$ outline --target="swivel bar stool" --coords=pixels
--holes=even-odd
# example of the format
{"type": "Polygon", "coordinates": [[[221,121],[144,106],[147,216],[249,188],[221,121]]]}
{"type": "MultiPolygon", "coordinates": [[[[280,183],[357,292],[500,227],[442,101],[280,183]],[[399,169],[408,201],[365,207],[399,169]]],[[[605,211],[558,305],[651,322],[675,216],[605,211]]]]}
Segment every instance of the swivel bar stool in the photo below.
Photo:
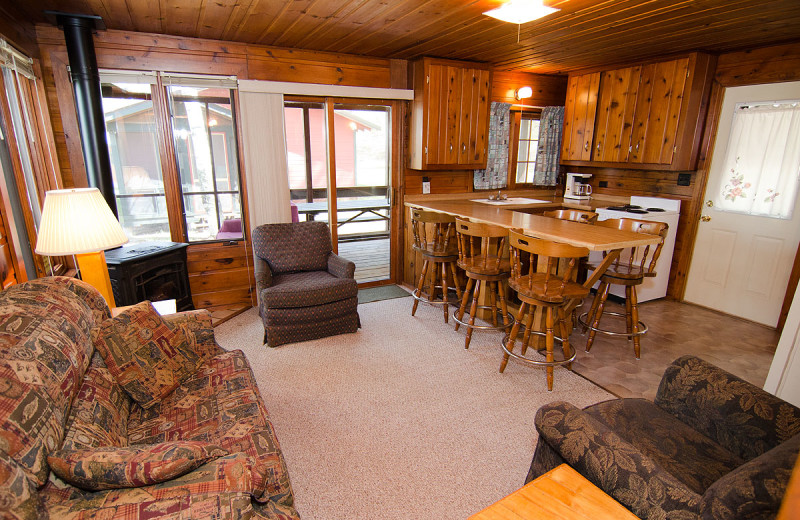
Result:
{"type": "Polygon", "coordinates": [[[474,329],[483,330],[508,330],[514,319],[508,312],[504,293],[505,289],[502,282],[510,276],[510,264],[508,259],[503,258],[505,244],[508,232],[506,228],[488,224],[471,222],[456,218],[456,230],[458,241],[458,260],[457,265],[465,271],[468,280],[458,311],[453,315],[456,322],[455,331],[462,325],[467,327],[465,349],[468,349],[474,329]],[[478,308],[491,311],[492,325],[476,325],[475,320],[478,308]],[[491,305],[478,305],[481,286],[485,286],[491,305]],[[463,321],[470,293],[472,289],[472,300],[468,322],[463,321]],[[498,315],[498,299],[503,323],[499,324],[498,315]]]}
{"type": "Polygon", "coordinates": [[[411,224],[413,236],[413,244],[412,249],[420,253],[423,260],[422,270],[417,287],[412,294],[414,301],[411,313],[413,317],[421,300],[431,304],[442,304],[444,309],[444,322],[448,323],[449,314],[448,305],[448,276],[452,276],[453,286],[459,301],[462,295],[456,271],[456,263],[458,256],[455,233],[455,217],[446,214],[411,208],[411,224]],[[429,273],[431,278],[426,300],[423,299],[422,292],[429,273]],[[441,288],[442,296],[441,300],[436,299],[436,290],[441,288]],[[441,282],[437,286],[437,276],[441,282]]]}
{"type": "MultiPolygon", "coordinates": [[[[656,276],[655,268],[668,231],[668,223],[624,218],[600,221],[595,225],[660,236],[660,240],[654,247],[648,246],[635,247],[624,250],[600,278],[601,282],[588,313],[581,314],[578,319],[583,327],[583,332],[589,331],[585,350],[589,353],[597,332],[614,336],[625,336],[633,341],[636,360],[640,358],[640,337],[648,331],[648,326],[639,320],[636,286],[641,285],[645,278],[656,276]],[[605,311],[605,306],[611,284],[617,284],[625,287],[626,307],[625,313],[605,312],[609,315],[626,317],[626,329],[624,333],[600,327],[600,321],[605,311]]],[[[595,269],[597,265],[590,263],[588,269],[595,269]]]]}
{"type": "Polygon", "coordinates": [[[557,210],[546,211],[542,213],[543,216],[563,220],[592,224],[596,223],[598,216],[597,212],[573,209],[561,209],[557,210]]]}
{"type": "Polygon", "coordinates": [[[575,349],[568,343],[573,324],[566,314],[565,308],[574,300],[581,300],[588,295],[589,289],[573,280],[580,259],[589,254],[589,249],[530,237],[512,230],[509,234],[509,246],[511,257],[511,277],[508,285],[517,292],[521,304],[510,334],[500,343],[505,353],[499,369],[501,374],[505,369],[510,356],[527,364],[546,367],[548,392],[553,389],[553,367],[566,364],[570,368],[576,354],[575,349]],[[545,335],[545,361],[525,356],[531,335],[545,335]],[[533,331],[535,307],[543,307],[545,312],[545,332],[533,331]],[[525,328],[520,354],[515,353],[514,348],[521,322],[525,318],[525,328]],[[556,361],[553,350],[556,339],[561,344],[563,358],[556,361]]]}

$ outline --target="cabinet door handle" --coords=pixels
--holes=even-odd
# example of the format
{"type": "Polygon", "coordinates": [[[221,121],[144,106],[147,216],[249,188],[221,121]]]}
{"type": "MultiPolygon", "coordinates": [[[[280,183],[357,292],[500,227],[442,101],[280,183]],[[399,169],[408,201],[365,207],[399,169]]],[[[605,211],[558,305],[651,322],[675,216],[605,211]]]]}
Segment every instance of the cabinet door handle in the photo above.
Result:
{"type": "Polygon", "coordinates": [[[450,152],[454,151],[453,150],[453,145],[451,144],[450,143],[449,148],[450,152]]]}
{"type": "Polygon", "coordinates": [[[584,146],[584,150],[587,151],[589,150],[589,142],[587,141],[584,146]]]}
{"type": "Polygon", "coordinates": [[[598,143],[596,147],[596,149],[599,153],[600,149],[600,144],[598,143]]]}
{"type": "Polygon", "coordinates": [[[465,152],[466,150],[466,144],[462,143],[462,152],[465,152]]]}

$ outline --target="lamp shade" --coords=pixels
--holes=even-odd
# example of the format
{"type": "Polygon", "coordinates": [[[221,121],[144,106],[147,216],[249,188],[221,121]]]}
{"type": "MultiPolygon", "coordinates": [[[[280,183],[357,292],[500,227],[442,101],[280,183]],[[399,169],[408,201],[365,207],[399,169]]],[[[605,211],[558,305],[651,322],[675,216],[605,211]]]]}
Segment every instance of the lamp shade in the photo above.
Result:
{"type": "Polygon", "coordinates": [[[82,188],[78,189],[54,190],[46,193],[35,252],[41,255],[57,256],[96,252],[123,245],[128,242],[128,238],[100,192],[97,188],[82,188]]]}

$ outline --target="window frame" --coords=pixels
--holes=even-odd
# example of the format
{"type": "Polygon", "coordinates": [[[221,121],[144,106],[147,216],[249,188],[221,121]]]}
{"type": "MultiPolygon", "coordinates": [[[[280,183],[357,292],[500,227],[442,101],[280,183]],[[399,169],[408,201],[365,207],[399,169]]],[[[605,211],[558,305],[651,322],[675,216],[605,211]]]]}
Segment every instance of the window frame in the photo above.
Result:
{"type": "Polygon", "coordinates": [[[511,116],[511,125],[509,139],[509,156],[508,179],[508,189],[553,188],[550,186],[537,185],[533,183],[520,183],[516,182],[516,172],[518,164],[518,154],[521,123],[524,114],[527,119],[534,119],[539,120],[542,112],[540,108],[523,108],[518,106],[511,108],[510,112],[511,116]]]}
{"type": "MultiPolygon", "coordinates": [[[[111,78],[118,77],[120,82],[129,82],[137,76],[155,76],[154,81],[150,81],[152,99],[156,129],[156,136],[160,161],[171,241],[191,244],[227,244],[250,240],[246,224],[248,220],[246,200],[246,188],[243,182],[245,173],[241,137],[238,88],[230,82],[232,77],[189,75],[185,77],[186,83],[182,83],[183,75],[169,74],[156,71],[151,72],[101,69],[102,82],[113,82],[111,78]],[[220,87],[228,89],[230,93],[231,114],[237,158],[235,162],[238,178],[238,193],[242,224],[242,237],[233,239],[190,240],[184,200],[188,196],[204,194],[199,192],[184,192],[176,152],[172,107],[168,86],[183,86],[200,88],[213,86],[215,82],[221,82],[220,87]]],[[[207,193],[215,197],[214,205],[218,206],[218,197],[221,193],[236,194],[234,190],[216,190],[216,177],[212,179],[215,190],[207,193]]],[[[209,136],[211,131],[207,126],[206,131],[209,136]]]]}

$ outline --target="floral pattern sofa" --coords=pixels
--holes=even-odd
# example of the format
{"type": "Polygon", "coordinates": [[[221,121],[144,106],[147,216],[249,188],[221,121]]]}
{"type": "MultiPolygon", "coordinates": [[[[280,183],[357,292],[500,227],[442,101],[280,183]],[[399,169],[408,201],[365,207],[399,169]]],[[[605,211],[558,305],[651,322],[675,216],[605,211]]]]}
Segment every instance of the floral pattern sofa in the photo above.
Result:
{"type": "Polygon", "coordinates": [[[665,371],[654,402],[641,399],[617,399],[596,404],[581,410],[566,402],[553,402],[539,409],[534,420],[539,437],[527,482],[563,463],[567,463],[642,519],[648,520],[663,519],[697,520],[702,519],[767,519],[776,517],[800,448],[800,409],[694,356],[684,356],[673,362],[665,371]]]}
{"type": "MultiPolygon", "coordinates": [[[[165,316],[158,327],[181,337],[187,372],[163,386],[164,394],[142,407],[116,378],[95,348],[98,329],[114,321],[104,300],[92,287],[78,280],[57,277],[29,281],[0,293],[0,518],[117,519],[227,519],[242,518],[297,519],[286,465],[250,368],[241,351],[224,351],[215,342],[209,314],[203,310],[165,316]]],[[[167,361],[168,344],[154,346],[151,328],[139,331],[145,354],[167,361]]]]}

